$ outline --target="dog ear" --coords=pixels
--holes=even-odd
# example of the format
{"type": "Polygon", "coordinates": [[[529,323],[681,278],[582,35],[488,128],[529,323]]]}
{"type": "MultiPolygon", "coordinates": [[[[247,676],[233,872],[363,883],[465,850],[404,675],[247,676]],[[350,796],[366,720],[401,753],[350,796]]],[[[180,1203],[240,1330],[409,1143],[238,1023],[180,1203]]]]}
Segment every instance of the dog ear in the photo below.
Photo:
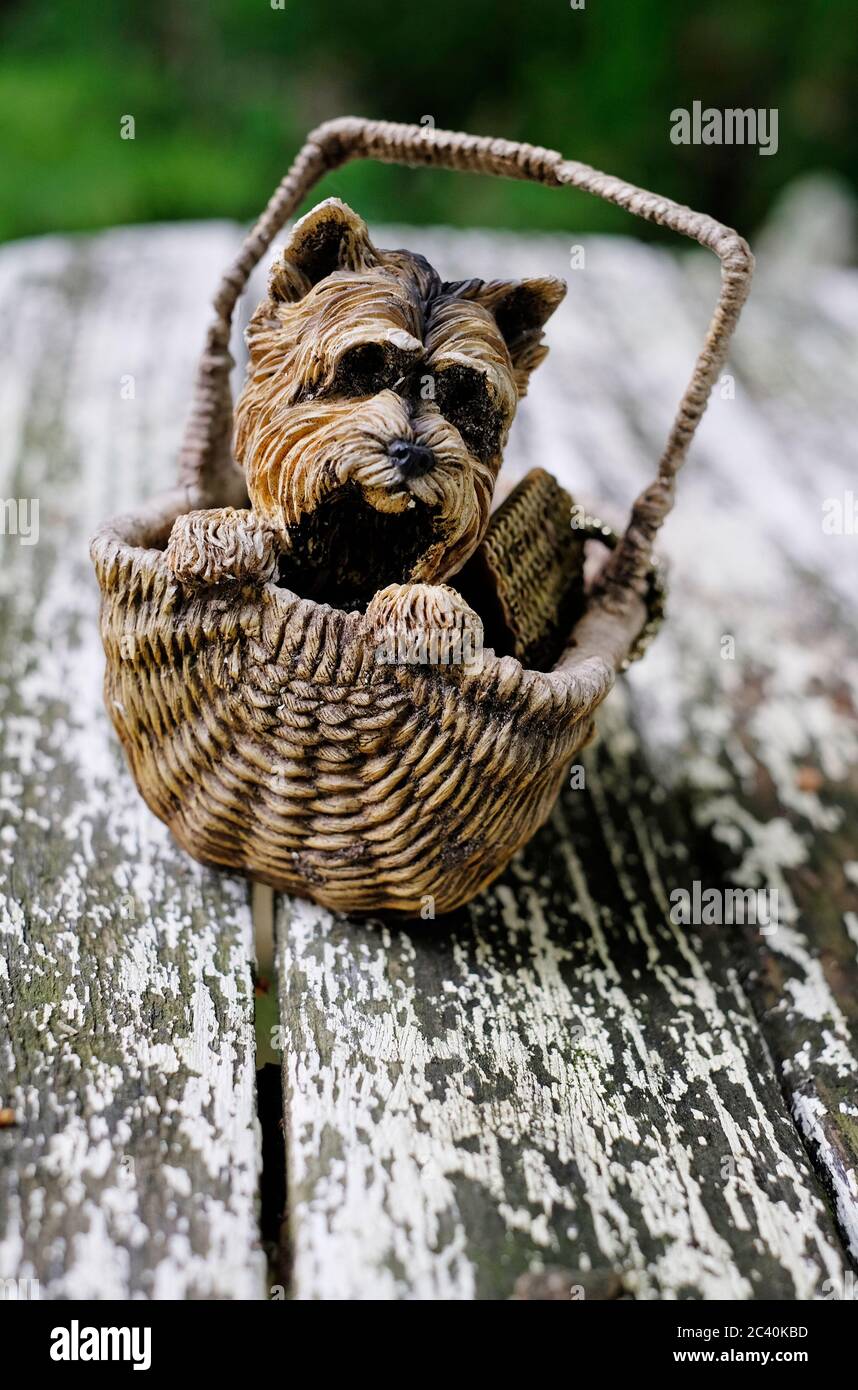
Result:
{"type": "Polygon", "coordinates": [[[353,210],[337,198],[330,198],[319,204],[295,223],[280,260],[273,266],[269,288],[272,298],[291,301],[301,298],[314,285],[338,269],[359,271],[378,265],[378,256],[370,240],[366,224],[353,210]]]}
{"type": "Polygon", "coordinates": [[[552,276],[546,276],[513,281],[470,281],[454,287],[460,298],[473,299],[492,314],[509,350],[519,395],[525,395],[531,373],[547,355],[548,349],[543,343],[543,327],[565,296],[567,287],[564,281],[552,276]]]}

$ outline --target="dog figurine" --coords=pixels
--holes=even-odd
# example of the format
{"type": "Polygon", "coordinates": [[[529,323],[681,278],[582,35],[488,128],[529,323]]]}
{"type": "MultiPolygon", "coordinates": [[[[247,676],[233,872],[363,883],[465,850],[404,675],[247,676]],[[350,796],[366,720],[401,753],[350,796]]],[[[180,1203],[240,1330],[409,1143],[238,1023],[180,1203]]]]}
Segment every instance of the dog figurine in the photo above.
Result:
{"type": "Polygon", "coordinates": [[[423,257],[403,250],[377,250],[362,219],[339,199],[322,202],[298,222],[271,273],[268,295],[254,314],[246,334],[250,358],[246,383],[235,410],[234,454],[244,470],[254,517],[277,537],[281,581],[304,596],[342,607],[364,607],[375,592],[393,582],[437,583],[458,572],[483,539],[508,431],[531,373],[546,355],[542,327],[564,297],[566,284],[552,277],[510,281],[444,282],[423,257]]]}

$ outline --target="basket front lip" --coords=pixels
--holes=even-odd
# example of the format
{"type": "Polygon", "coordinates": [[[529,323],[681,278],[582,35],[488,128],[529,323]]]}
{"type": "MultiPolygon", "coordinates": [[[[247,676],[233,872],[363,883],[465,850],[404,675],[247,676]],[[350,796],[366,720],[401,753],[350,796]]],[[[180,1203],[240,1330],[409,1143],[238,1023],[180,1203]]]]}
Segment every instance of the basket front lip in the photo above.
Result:
{"type": "MultiPolygon", "coordinates": [[[[497,693],[500,685],[510,694],[527,690],[536,705],[564,705],[570,718],[577,720],[586,717],[598,707],[615,682],[620,660],[612,662],[598,651],[586,650],[590,643],[578,644],[576,628],[560,661],[550,672],[524,667],[515,656],[497,656],[492,648],[484,649],[481,671],[442,666],[409,668],[425,673],[432,670],[439,679],[477,698],[497,693]]],[[[178,487],[160,494],[132,510],[114,515],[100,526],[90,542],[90,552],[103,597],[116,597],[128,583],[122,576],[132,573],[139,579],[144,576],[174,590],[178,587],[167,562],[165,548],[174,520],[185,512],[218,504],[189,487],[178,487]]],[[[294,614],[297,606],[314,610],[343,629],[350,624],[356,629],[363,615],[316,602],[268,580],[257,588],[276,609],[282,622],[294,614]]],[[[580,624],[587,626],[588,610],[580,624]]]]}

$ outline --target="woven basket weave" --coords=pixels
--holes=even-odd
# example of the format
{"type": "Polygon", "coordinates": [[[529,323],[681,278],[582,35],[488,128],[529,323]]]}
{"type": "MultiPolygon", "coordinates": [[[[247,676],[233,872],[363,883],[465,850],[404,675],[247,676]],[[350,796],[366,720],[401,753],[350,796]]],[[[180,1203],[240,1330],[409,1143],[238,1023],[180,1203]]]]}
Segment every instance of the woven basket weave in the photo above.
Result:
{"type": "MultiPolygon", "coordinates": [[[[346,118],[325,124],[312,134],[223,279],[200,367],[176,490],[139,511],[104,524],[92,542],[92,555],[102,593],[102,633],[107,660],[105,699],[141,794],[191,854],[341,910],[419,913],[429,898],[438,914],[460,906],[494,878],[547,816],[573,757],[592,735],[595,711],[637,646],[647,623],[653,538],[672,504],[674,479],[715,382],[750,282],[753,260],[738,234],[713,220],[541,148],[424,128],[346,118]],[[485,652],[481,671],[453,666],[379,665],[366,617],[304,599],[261,574],[190,588],[176,581],[164,551],[175,518],[194,509],[247,505],[243,478],[231,459],[230,328],[233,310],[254,266],[312,187],[327,172],[356,157],[509,176],[586,190],[690,237],[715,252],[722,266],[722,291],[653,482],[634,503],[628,524],[589,590],[560,661],[549,671],[525,669],[516,658],[485,652]]],[[[527,594],[518,586],[510,605],[527,612],[527,594]]],[[[534,612],[545,599],[534,590],[534,612]]]]}

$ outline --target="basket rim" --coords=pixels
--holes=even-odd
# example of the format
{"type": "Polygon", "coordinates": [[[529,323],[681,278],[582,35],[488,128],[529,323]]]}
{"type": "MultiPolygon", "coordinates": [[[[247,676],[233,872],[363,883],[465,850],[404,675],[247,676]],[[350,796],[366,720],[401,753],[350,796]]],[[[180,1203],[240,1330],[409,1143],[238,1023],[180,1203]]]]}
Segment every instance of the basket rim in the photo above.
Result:
{"type": "MultiPolygon", "coordinates": [[[[609,692],[632,644],[647,622],[645,602],[629,590],[622,605],[591,589],[587,595],[584,609],[558,662],[549,671],[526,667],[514,656],[498,656],[492,648],[483,648],[481,670],[471,672],[461,665],[391,665],[390,671],[409,672],[422,679],[432,672],[438,680],[466,695],[498,697],[500,684],[503,697],[528,695],[539,704],[562,704],[575,719],[592,713],[609,692]]],[[[174,521],[185,512],[218,505],[215,500],[185,486],[161,493],[132,510],[114,515],[99,526],[89,546],[103,598],[120,599],[156,583],[177,594],[184,587],[167,565],[166,543],[174,521]]],[[[338,637],[361,641],[364,615],[309,598],[273,580],[247,580],[245,586],[255,588],[275,610],[278,622],[285,622],[301,609],[334,626],[338,637]]],[[[223,609],[223,583],[195,589],[195,602],[206,604],[206,594],[223,609]]],[[[455,575],[448,581],[455,587],[455,575]]]]}

